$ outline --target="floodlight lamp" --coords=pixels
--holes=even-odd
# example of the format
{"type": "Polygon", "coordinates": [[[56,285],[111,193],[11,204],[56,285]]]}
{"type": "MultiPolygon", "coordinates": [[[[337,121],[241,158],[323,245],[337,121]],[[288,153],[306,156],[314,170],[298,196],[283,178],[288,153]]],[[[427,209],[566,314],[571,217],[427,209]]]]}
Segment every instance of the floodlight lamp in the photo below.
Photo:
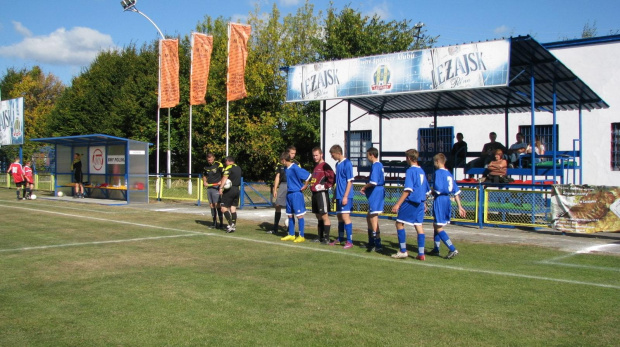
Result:
{"type": "Polygon", "coordinates": [[[137,0],[122,0],[121,3],[123,10],[130,10],[136,6],[137,0]]]}
{"type": "Polygon", "coordinates": [[[423,22],[419,22],[413,26],[415,27],[413,28],[420,29],[425,25],[423,22]]]}

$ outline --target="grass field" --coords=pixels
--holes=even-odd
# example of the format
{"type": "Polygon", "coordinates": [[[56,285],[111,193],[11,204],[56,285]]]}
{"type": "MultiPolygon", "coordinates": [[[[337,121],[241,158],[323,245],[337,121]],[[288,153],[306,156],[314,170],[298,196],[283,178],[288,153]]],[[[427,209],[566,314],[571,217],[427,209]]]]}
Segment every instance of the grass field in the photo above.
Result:
{"type": "MultiPolygon", "coordinates": [[[[574,255],[537,247],[487,245],[456,240],[461,254],[453,260],[427,256],[427,261],[390,259],[389,253],[396,251],[396,237],[386,236],[387,254],[368,253],[357,247],[349,250],[310,243],[294,244],[264,233],[257,221],[241,220],[234,235],[207,229],[204,222],[211,217],[132,208],[79,204],[39,199],[35,201],[15,201],[13,190],[0,189],[0,346],[183,346],[187,345],[334,346],[401,346],[405,345],[474,346],[569,345],[620,346],[620,257],[588,254],[574,255]],[[559,266],[549,259],[559,259],[570,266],[559,266]]],[[[357,231],[356,242],[364,242],[365,234],[357,231]]]]}

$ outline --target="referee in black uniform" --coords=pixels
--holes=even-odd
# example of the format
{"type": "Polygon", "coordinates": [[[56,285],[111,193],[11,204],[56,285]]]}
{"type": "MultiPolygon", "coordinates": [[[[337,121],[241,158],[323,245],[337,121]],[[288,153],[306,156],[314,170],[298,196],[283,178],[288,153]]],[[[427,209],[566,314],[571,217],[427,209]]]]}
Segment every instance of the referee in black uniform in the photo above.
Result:
{"type": "MultiPolygon", "coordinates": [[[[275,207],[273,230],[266,232],[275,234],[278,232],[278,228],[281,217],[281,213],[282,207],[286,207],[287,186],[286,169],[281,163],[276,168],[276,175],[274,181],[274,185],[272,194],[275,199],[274,203],[275,207]]],[[[296,155],[296,147],[290,145],[286,150],[291,158],[295,164],[299,165],[299,163],[294,159],[296,155]]],[[[285,226],[289,227],[288,226],[288,218],[285,218],[285,226]]]]}
{"type": "Polygon", "coordinates": [[[207,162],[208,164],[205,168],[203,174],[203,184],[207,189],[207,195],[211,211],[212,219],[212,224],[211,228],[218,228],[217,221],[217,217],[219,217],[219,228],[223,228],[223,215],[220,207],[221,197],[219,193],[219,189],[222,178],[223,170],[223,163],[216,161],[213,153],[209,152],[207,155],[207,162]]]}
{"type": "Polygon", "coordinates": [[[221,195],[221,210],[228,223],[228,226],[226,232],[231,233],[235,231],[237,215],[236,212],[236,208],[239,202],[242,171],[240,167],[236,165],[234,157],[228,156],[225,160],[226,167],[223,172],[223,176],[219,188],[219,192],[221,195]],[[229,178],[232,184],[232,186],[228,189],[224,190],[224,184],[229,178]]]}

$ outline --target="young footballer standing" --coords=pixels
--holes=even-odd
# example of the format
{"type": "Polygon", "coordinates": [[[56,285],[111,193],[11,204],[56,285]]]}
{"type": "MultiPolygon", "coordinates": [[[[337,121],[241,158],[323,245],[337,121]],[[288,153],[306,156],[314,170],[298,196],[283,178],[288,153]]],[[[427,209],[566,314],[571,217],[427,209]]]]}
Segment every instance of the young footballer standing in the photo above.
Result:
{"type": "Polygon", "coordinates": [[[304,196],[302,191],[306,189],[311,178],[310,173],[293,162],[293,160],[288,152],[283,152],[280,157],[280,161],[286,168],[287,183],[286,208],[286,212],[289,220],[288,227],[288,235],[280,239],[283,241],[293,241],[296,243],[305,242],[305,223],[304,216],[306,212],[304,196]],[[295,238],[295,216],[299,225],[299,237],[295,238]]]}
{"type": "Polygon", "coordinates": [[[327,245],[330,241],[330,231],[331,225],[328,212],[329,213],[331,206],[328,190],[334,185],[335,174],[331,166],[324,161],[323,152],[318,146],[312,149],[313,160],[317,164],[313,170],[311,182],[312,200],[312,211],[315,215],[318,221],[318,237],[317,241],[327,245]]]}
{"type": "Polygon", "coordinates": [[[461,204],[460,197],[460,189],[456,184],[453,177],[449,171],[445,168],[446,158],[444,154],[440,153],[434,156],[434,165],[436,168],[432,192],[434,196],[433,208],[434,220],[434,248],[428,255],[440,255],[440,240],[450,249],[445,259],[453,259],[459,252],[452,243],[448,235],[444,230],[444,226],[450,222],[451,212],[451,204],[450,195],[454,195],[458,207],[459,215],[465,218],[466,212],[461,204]]]}
{"type": "Polygon", "coordinates": [[[17,200],[21,200],[20,193],[21,187],[26,184],[24,173],[19,157],[16,157],[13,163],[8,167],[7,173],[10,173],[12,175],[14,182],[16,186],[16,190],[17,200]]]}
{"type": "Polygon", "coordinates": [[[405,152],[407,162],[410,166],[406,172],[405,183],[403,193],[392,209],[392,213],[397,213],[396,229],[400,248],[398,252],[391,257],[398,259],[403,259],[408,257],[408,253],[406,247],[406,233],[404,225],[413,225],[417,233],[418,249],[418,254],[415,259],[421,260],[425,260],[425,237],[422,223],[424,218],[426,196],[430,189],[424,172],[418,165],[418,151],[414,149],[410,149],[405,152]]]}
{"type": "Polygon", "coordinates": [[[379,216],[383,211],[385,195],[384,185],[385,181],[383,164],[379,161],[377,148],[372,147],[367,150],[367,158],[372,164],[368,183],[361,189],[361,193],[366,195],[368,202],[367,224],[368,226],[368,240],[367,251],[371,252],[373,249],[379,253],[382,249],[379,226],[378,224],[379,216]]]}
{"type": "Polygon", "coordinates": [[[348,249],[353,247],[352,240],[352,223],[350,215],[353,204],[353,197],[354,193],[352,188],[353,174],[353,167],[351,161],[344,157],[341,145],[333,145],[330,149],[330,153],[333,159],[337,161],[336,166],[336,189],[335,193],[336,203],[336,209],[338,221],[338,238],[329,244],[332,245],[339,245],[343,240],[346,231],[346,241],[344,249],[348,249]]]}
{"type": "MultiPolygon", "coordinates": [[[[286,168],[282,164],[278,164],[276,168],[276,175],[274,179],[274,185],[272,194],[275,200],[275,208],[273,230],[271,231],[266,232],[275,234],[278,232],[278,228],[281,217],[281,211],[282,207],[286,207],[288,189],[287,188],[287,183],[286,168]]],[[[288,146],[286,150],[295,164],[299,165],[299,162],[295,161],[294,159],[296,155],[296,147],[292,146],[288,146]]],[[[288,227],[288,219],[285,219],[285,226],[288,227]]]]}
{"type": "Polygon", "coordinates": [[[242,169],[235,164],[235,158],[231,156],[227,156],[225,161],[226,167],[223,172],[222,179],[219,186],[219,192],[221,196],[221,210],[228,223],[226,233],[233,233],[236,229],[236,221],[237,217],[236,208],[239,202],[242,173],[242,169]],[[224,190],[224,185],[229,178],[232,184],[232,186],[228,189],[224,190]]]}
{"type": "Polygon", "coordinates": [[[207,165],[204,170],[203,177],[203,184],[207,189],[207,195],[210,207],[212,219],[212,224],[211,228],[218,228],[217,221],[217,217],[219,217],[219,228],[223,228],[223,215],[221,209],[221,197],[219,193],[219,187],[222,179],[223,167],[222,163],[215,160],[214,154],[209,152],[207,155],[207,165]]]}
{"type": "Polygon", "coordinates": [[[31,161],[27,161],[24,167],[23,168],[25,181],[24,184],[23,198],[26,199],[30,199],[31,193],[34,187],[33,170],[32,172],[31,165],[31,161]]]}

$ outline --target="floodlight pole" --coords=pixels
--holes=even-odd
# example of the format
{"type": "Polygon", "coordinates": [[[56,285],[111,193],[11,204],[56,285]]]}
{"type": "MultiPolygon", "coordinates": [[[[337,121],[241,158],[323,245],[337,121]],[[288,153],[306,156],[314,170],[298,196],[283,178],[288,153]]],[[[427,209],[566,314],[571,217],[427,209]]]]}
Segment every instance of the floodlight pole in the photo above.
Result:
{"type": "Polygon", "coordinates": [[[421,37],[420,36],[421,28],[425,26],[426,25],[422,22],[418,22],[418,23],[414,25],[414,29],[417,29],[417,34],[413,36],[417,39],[416,40],[415,45],[418,50],[419,48],[418,44],[421,37]]]}
{"type": "MultiPolygon", "coordinates": [[[[159,99],[158,99],[157,116],[157,137],[156,160],[156,172],[157,176],[156,183],[157,199],[160,200],[159,190],[160,168],[159,169],[160,163],[159,155],[160,149],[160,114],[159,99]]],[[[147,19],[157,30],[162,40],[164,40],[165,36],[153,20],[152,20],[145,14],[139,11],[136,7],[137,0],[124,0],[126,1],[121,1],[124,11],[128,11],[138,13],[147,19]]],[[[170,108],[168,108],[168,137],[167,160],[167,170],[170,174],[171,151],[170,150],[170,108]]],[[[161,76],[161,55],[158,60],[158,98],[161,96],[160,84],[161,76]]],[[[161,53],[161,43],[159,46],[159,50],[161,53]]]]}

